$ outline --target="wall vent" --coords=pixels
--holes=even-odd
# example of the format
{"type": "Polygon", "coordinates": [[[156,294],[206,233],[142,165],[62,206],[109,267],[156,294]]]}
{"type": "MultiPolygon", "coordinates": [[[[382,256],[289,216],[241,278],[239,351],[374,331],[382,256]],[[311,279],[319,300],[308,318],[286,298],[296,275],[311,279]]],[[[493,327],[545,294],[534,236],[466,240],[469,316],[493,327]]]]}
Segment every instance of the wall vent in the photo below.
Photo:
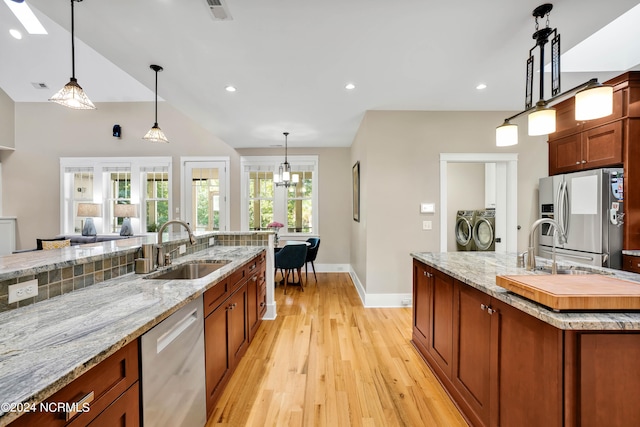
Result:
{"type": "Polygon", "coordinates": [[[225,0],[205,0],[212,16],[214,20],[217,20],[221,21],[226,20],[231,20],[233,19],[226,4],[225,0]]]}

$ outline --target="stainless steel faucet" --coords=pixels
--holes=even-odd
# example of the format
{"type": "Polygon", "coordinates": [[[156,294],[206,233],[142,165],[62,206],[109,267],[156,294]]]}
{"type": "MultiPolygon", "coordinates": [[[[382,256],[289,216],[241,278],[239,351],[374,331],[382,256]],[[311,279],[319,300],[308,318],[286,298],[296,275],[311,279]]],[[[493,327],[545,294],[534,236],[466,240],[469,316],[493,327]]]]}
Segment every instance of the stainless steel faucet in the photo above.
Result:
{"type": "Polygon", "coordinates": [[[164,231],[169,225],[174,224],[178,224],[184,226],[188,232],[189,236],[190,244],[192,245],[196,244],[197,241],[190,226],[186,222],[179,220],[170,220],[165,223],[160,227],[158,231],[157,248],[157,261],[158,267],[162,267],[166,265],[165,260],[164,250],[162,246],[162,236],[164,231]]]}
{"type": "Polygon", "coordinates": [[[527,270],[534,270],[536,266],[535,256],[536,252],[535,243],[535,231],[541,224],[548,223],[554,227],[554,232],[552,254],[552,274],[557,274],[556,253],[556,237],[560,244],[565,243],[567,239],[566,234],[560,225],[555,220],[548,218],[542,218],[535,221],[531,226],[529,237],[529,244],[527,254],[527,270]]]}

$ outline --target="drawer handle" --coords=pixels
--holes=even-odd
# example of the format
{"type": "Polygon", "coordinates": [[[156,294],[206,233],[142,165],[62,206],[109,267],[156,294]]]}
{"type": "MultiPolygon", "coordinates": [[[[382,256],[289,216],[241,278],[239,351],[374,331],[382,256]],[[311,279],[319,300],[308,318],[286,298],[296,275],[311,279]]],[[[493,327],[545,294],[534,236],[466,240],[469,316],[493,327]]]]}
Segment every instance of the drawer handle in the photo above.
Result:
{"type": "Polygon", "coordinates": [[[487,308],[489,307],[484,304],[480,304],[481,311],[482,310],[484,311],[485,309],[489,309],[487,308]]]}
{"type": "Polygon", "coordinates": [[[94,399],[94,391],[92,391],[86,395],[81,399],[75,403],[71,405],[72,409],[69,411],[65,412],[65,418],[66,422],[70,421],[74,417],[82,410],[84,405],[92,403],[94,399]]]}
{"type": "Polygon", "coordinates": [[[256,268],[257,264],[254,263],[254,264],[249,267],[249,270],[254,270],[256,268]]]}
{"type": "Polygon", "coordinates": [[[260,307],[264,307],[266,304],[263,302],[261,302],[260,305],[260,307]]]}

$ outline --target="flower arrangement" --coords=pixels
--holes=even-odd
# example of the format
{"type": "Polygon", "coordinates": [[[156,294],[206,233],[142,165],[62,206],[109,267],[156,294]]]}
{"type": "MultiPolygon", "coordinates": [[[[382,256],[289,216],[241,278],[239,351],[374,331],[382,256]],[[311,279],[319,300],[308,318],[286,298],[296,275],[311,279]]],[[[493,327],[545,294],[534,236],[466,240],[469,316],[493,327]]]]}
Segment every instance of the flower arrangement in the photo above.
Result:
{"type": "Polygon", "coordinates": [[[275,242],[274,242],[277,247],[278,243],[279,238],[278,233],[280,228],[284,227],[284,224],[274,221],[267,225],[267,227],[273,229],[275,232],[275,242]]]}

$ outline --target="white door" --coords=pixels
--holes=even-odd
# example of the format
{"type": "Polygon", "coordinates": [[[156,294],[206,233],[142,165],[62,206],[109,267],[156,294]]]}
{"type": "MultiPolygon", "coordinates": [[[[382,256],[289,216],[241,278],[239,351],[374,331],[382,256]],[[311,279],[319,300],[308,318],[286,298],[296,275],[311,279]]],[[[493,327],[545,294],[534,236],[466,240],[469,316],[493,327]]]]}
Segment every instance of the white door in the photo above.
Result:
{"type": "Polygon", "coordinates": [[[194,231],[223,231],[228,230],[227,185],[228,180],[227,163],[223,161],[206,161],[191,160],[183,162],[183,213],[182,218],[189,223],[194,231]]]}

